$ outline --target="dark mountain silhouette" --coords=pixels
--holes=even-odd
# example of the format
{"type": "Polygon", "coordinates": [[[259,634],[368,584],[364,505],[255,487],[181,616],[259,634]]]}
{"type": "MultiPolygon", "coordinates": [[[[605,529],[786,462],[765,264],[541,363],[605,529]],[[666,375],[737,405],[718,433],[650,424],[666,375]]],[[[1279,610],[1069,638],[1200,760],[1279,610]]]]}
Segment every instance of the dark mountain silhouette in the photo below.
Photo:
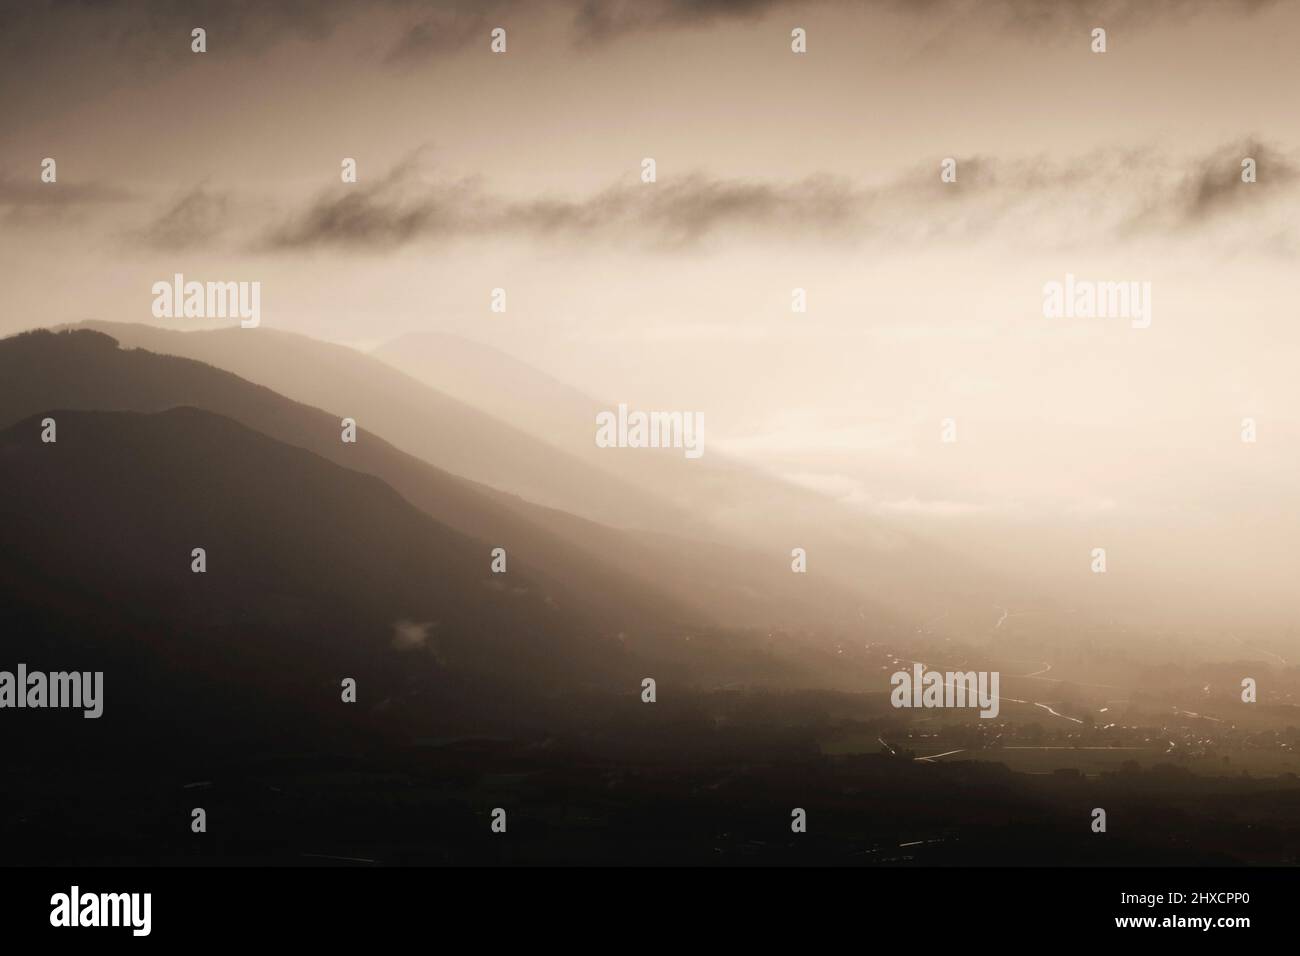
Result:
{"type": "Polygon", "coordinates": [[[578,587],[588,608],[603,608],[610,613],[602,619],[608,626],[662,626],[687,610],[642,583],[628,581],[560,539],[502,507],[487,488],[463,481],[405,455],[362,428],[356,445],[341,442],[341,419],[283,398],[269,390],[203,364],[139,350],[123,350],[108,336],[84,330],[71,333],[35,332],[0,341],[0,427],[49,408],[154,411],[190,405],[224,415],[276,439],[314,452],[334,462],[381,477],[422,509],[460,531],[487,541],[479,555],[486,566],[491,547],[505,547],[510,569],[526,570],[532,561],[537,579],[551,582],[554,601],[579,603],[569,590],[578,587]]]}
{"type": "Polygon", "coordinates": [[[560,606],[522,572],[491,574],[485,545],[435,522],[374,477],[342,468],[208,412],[183,407],[154,415],[51,410],[0,432],[0,529],[0,617],[6,670],[23,661],[32,670],[104,670],[106,686],[105,717],[73,724],[28,712],[7,712],[34,727],[90,730],[85,739],[128,726],[131,741],[214,735],[226,741],[327,740],[385,728],[405,733],[452,727],[483,728],[527,718],[512,711],[525,700],[553,691],[636,686],[636,666],[623,648],[577,608],[560,606]],[[341,681],[348,676],[358,681],[358,704],[341,703],[341,681]],[[41,442],[43,418],[57,422],[57,443],[41,442]],[[207,572],[192,571],[192,549],[206,549],[207,572]]]}
{"type": "MultiPolygon", "coordinates": [[[[394,448],[361,424],[359,442],[345,445],[340,439],[340,417],[302,405],[222,370],[195,361],[136,349],[120,349],[108,335],[82,329],[55,333],[40,330],[0,341],[0,426],[52,407],[152,411],[188,404],[225,415],[278,440],[310,450],[334,462],[378,476],[422,510],[455,529],[507,550],[510,560],[548,586],[559,604],[581,604],[603,624],[632,638],[687,624],[813,628],[846,621],[878,627],[881,617],[857,618],[861,602],[817,579],[799,580],[779,556],[772,560],[739,549],[668,536],[621,532],[454,476],[394,448]]],[[[630,495],[624,507],[635,511],[640,496],[630,495]]]]}
{"type": "Polygon", "coordinates": [[[80,325],[111,335],[124,346],[195,359],[272,389],[288,398],[349,417],[401,449],[458,476],[615,527],[635,526],[677,531],[690,527],[689,516],[627,484],[608,479],[594,482],[590,468],[579,459],[559,451],[534,434],[507,424],[356,350],[269,328],[247,330],[235,327],[185,333],[136,324],[89,322],[80,325]]]}

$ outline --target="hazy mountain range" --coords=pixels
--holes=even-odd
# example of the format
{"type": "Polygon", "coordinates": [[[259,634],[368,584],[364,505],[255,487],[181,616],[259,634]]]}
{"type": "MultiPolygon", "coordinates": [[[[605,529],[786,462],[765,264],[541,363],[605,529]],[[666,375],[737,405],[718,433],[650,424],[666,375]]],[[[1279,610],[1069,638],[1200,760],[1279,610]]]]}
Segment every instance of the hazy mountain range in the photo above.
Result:
{"type": "MultiPolygon", "coordinates": [[[[898,619],[857,590],[821,575],[792,575],[784,548],[766,554],[701,522],[698,537],[687,519],[660,531],[608,525],[527,501],[515,492],[512,467],[551,476],[557,489],[581,480],[592,501],[621,494],[630,514],[655,496],[352,351],[285,334],[265,337],[272,355],[253,361],[227,333],[177,335],[104,325],[123,340],[148,340],[161,351],[123,347],[109,334],[91,329],[29,332],[0,341],[0,466],[4,473],[4,613],[10,654],[34,668],[102,669],[111,674],[114,726],[129,726],[136,748],[201,739],[200,751],[252,742],[273,726],[271,741],[348,741],[378,730],[399,736],[529,725],[548,711],[547,696],[593,692],[636,700],[642,677],[652,676],[671,693],[723,684],[862,688],[862,676],[836,660],[836,642],[901,630],[898,619]],[[334,405],[327,412],[210,364],[160,351],[220,352],[221,360],[334,405]],[[343,677],[359,681],[364,722],[342,720],[336,704],[343,677]],[[499,488],[444,471],[443,447],[452,461],[490,463],[499,488]],[[386,442],[379,431],[420,436],[429,463],[386,442]],[[341,418],[351,413],[362,423],[356,444],[341,442],[341,418]],[[498,546],[508,554],[508,573],[492,574],[489,555],[498,546]],[[193,548],[206,551],[207,571],[191,571],[193,548]],[[56,422],[57,442],[40,441],[46,418],[56,422]],[[178,715],[160,726],[159,711],[178,715]]],[[[23,749],[37,753],[70,728],[44,724],[23,749]]],[[[68,737],[93,752],[98,735],[68,737]]]]}
{"type": "MultiPolygon", "coordinates": [[[[123,346],[194,359],[228,371],[296,401],[355,419],[361,427],[407,452],[453,474],[608,527],[638,530],[643,548],[659,540],[682,568],[680,599],[712,610],[716,621],[792,627],[850,623],[857,627],[896,623],[905,628],[944,617],[953,633],[990,627],[998,616],[988,597],[1014,588],[899,523],[859,513],[815,492],[778,480],[711,449],[697,461],[668,450],[627,451],[598,448],[593,441],[595,413],[614,406],[592,399],[499,352],[452,336],[406,336],[370,354],[288,333],[260,329],[257,348],[248,348],[245,330],[233,328],[202,332],[176,332],[135,324],[84,323],[114,336],[123,346]],[[790,571],[790,552],[796,546],[808,551],[810,574],[795,577],[790,571]],[[713,581],[728,574],[734,603],[713,581]],[[693,551],[661,537],[695,541],[693,551]],[[709,553],[706,545],[742,550],[709,553]]],[[[547,518],[568,536],[579,529],[554,511],[547,518]]],[[[661,563],[652,570],[660,584],[674,577],[661,563]]]]}
{"type": "MultiPolygon", "coordinates": [[[[446,336],[407,337],[369,354],[285,333],[233,329],[186,333],[101,323],[0,339],[0,620],[8,661],[36,670],[104,671],[104,719],[28,710],[7,713],[6,738],[18,782],[0,792],[9,836],[27,857],[158,859],[193,853],[205,858],[290,859],[323,847],[389,859],[491,859],[472,837],[487,800],[524,808],[537,859],[551,859],[579,833],[575,860],[608,855],[581,821],[546,826],[579,792],[584,812],[615,822],[645,860],[694,858],[719,839],[734,854],[761,844],[712,835],[746,805],[744,833],[761,836],[818,775],[835,832],[810,850],[815,859],[839,859],[871,792],[889,821],[870,842],[896,841],[896,830],[937,825],[920,808],[951,783],[986,794],[961,812],[963,846],[996,840],[980,808],[1007,798],[1002,768],[930,761],[984,746],[983,728],[945,724],[931,751],[925,719],[910,724],[887,704],[888,673],[913,653],[939,665],[1010,666],[1005,712],[993,738],[1035,739],[1035,720],[1052,719],[1055,734],[1086,728],[1081,708],[1111,701],[1138,655],[1112,675],[1104,660],[1127,637],[1095,630],[1086,612],[1003,601],[1004,583],[923,539],[718,455],[693,463],[671,452],[597,449],[590,435],[600,403],[496,352],[446,336]],[[190,846],[172,824],[200,800],[224,819],[220,839],[190,846]],[[695,823],[684,846],[659,845],[658,773],[668,774],[664,797],[695,823]],[[67,792],[97,794],[80,831],[67,831],[67,792]],[[446,826],[411,843],[407,834],[431,806],[446,826]],[[789,545],[808,547],[809,573],[791,573],[789,545]],[[337,825],[352,812],[369,815],[349,839],[337,825]],[[397,794],[411,805],[375,818],[374,808],[397,794]],[[657,682],[656,707],[641,703],[644,678],[657,682]],[[341,441],[343,418],[358,420],[358,441],[341,441]],[[493,548],[508,552],[507,573],[492,572],[493,548]],[[824,756],[844,745],[880,756],[824,756]],[[356,705],[341,702],[344,681],[356,681],[356,705]],[[193,572],[194,548],[203,548],[206,570],[193,572]],[[1083,706],[1073,679],[1098,701],[1083,706]],[[58,440],[41,441],[52,418],[58,440]],[[699,805],[700,784],[716,795],[699,805]]],[[[1076,843],[1069,792],[1028,788],[1014,799],[1039,828],[1017,838],[1015,859],[1093,858],[1093,844],[1076,843]]],[[[1163,776],[1111,781],[1115,807],[1163,793],[1163,776]]],[[[1169,709],[1134,692],[1133,721],[1169,709]]],[[[1147,845],[1136,839],[1113,858],[1141,858],[1147,845]]],[[[1086,734],[1109,732],[1088,712],[1086,734]]]]}

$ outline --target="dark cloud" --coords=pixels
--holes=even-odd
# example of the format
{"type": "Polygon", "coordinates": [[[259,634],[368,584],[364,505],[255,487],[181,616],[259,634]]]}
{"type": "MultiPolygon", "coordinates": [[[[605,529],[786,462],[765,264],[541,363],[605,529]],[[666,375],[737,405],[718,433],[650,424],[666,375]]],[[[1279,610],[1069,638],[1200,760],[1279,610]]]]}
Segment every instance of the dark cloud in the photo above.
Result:
{"type": "Polygon", "coordinates": [[[374,182],[364,180],[355,184],[340,184],[319,195],[306,209],[266,232],[256,245],[272,250],[346,247],[382,251],[419,239],[474,234],[486,231],[498,205],[482,194],[473,181],[449,182],[427,180],[426,150],[422,147],[374,182]]]}
{"type": "Polygon", "coordinates": [[[158,216],[136,233],[134,237],[140,244],[157,249],[184,249],[211,244],[225,231],[232,203],[231,199],[227,194],[213,191],[204,186],[197,186],[179,197],[158,216]]]}
{"type": "MultiPolygon", "coordinates": [[[[356,184],[338,183],[288,214],[269,212],[265,201],[200,184],[170,199],[128,238],[153,249],[199,248],[225,241],[259,251],[330,249],[377,254],[417,242],[491,239],[612,243],[662,250],[684,249],[723,240],[832,241],[851,244],[872,239],[903,244],[939,240],[963,241],[998,232],[1059,225],[1065,204],[1086,202],[1077,234],[1061,228],[1059,240],[1186,233],[1221,219],[1241,219],[1292,199],[1300,180],[1300,159],[1250,136],[1198,156],[1176,158],[1157,148],[1101,150],[1065,161],[1039,157],[1012,160],[982,156],[958,157],[957,184],[939,182],[939,156],[910,168],[881,185],[867,187],[826,175],[785,182],[720,178],[700,172],[664,175],[654,184],[641,183],[635,169],[621,182],[584,196],[519,198],[493,193],[478,180],[440,177],[423,147],[383,174],[356,184]],[[1242,184],[1240,162],[1247,156],[1258,162],[1258,183],[1242,184]]],[[[129,191],[99,183],[41,184],[37,170],[24,179],[0,173],[0,209],[26,225],[91,214],[95,208],[140,199],[129,191]]]]}
{"type": "Polygon", "coordinates": [[[417,156],[409,159],[371,185],[340,186],[318,196],[305,209],[263,233],[259,246],[273,250],[332,248],[357,251],[381,251],[419,241],[496,238],[620,243],[667,250],[695,246],[720,238],[855,242],[873,239],[904,244],[940,240],[966,241],[1000,231],[1015,236],[1045,229],[1048,241],[1068,242],[1176,232],[1235,212],[1246,213],[1268,195],[1277,198],[1300,183],[1300,167],[1282,151],[1249,140],[1181,161],[1182,176],[1169,173],[1181,165],[1156,149],[1104,150],[1063,162],[1045,159],[997,160],[987,157],[958,158],[958,183],[941,184],[938,159],[912,168],[884,185],[864,189],[840,178],[819,175],[790,183],[723,179],[699,173],[664,177],[653,185],[639,182],[633,171],[627,181],[581,198],[512,199],[487,192],[476,180],[440,181],[417,156]],[[1240,159],[1251,155],[1259,162],[1260,183],[1240,190],[1240,159]],[[1063,208],[1076,203],[1080,221],[1059,229],[1063,208]]]}
{"type": "Polygon", "coordinates": [[[383,250],[421,239],[490,237],[559,238],[607,238],[667,247],[693,244],[725,230],[780,234],[792,230],[801,233],[846,234],[858,223],[864,198],[843,181],[823,176],[792,184],[730,181],[694,174],[663,183],[633,183],[612,187],[590,197],[575,200],[546,198],[520,201],[488,194],[473,179],[454,182],[428,181],[418,160],[408,160],[373,185],[341,186],[317,197],[306,210],[269,231],[262,244],[274,250],[330,247],[383,250]]]}
{"type": "Polygon", "coordinates": [[[823,0],[574,0],[573,28],[583,41],[600,41],[647,30],[707,28],[726,21],[756,20],[771,15],[795,15],[803,11],[847,9],[875,11],[935,21],[981,22],[986,25],[1042,35],[1093,26],[1144,26],[1157,22],[1219,12],[1247,15],[1280,4],[1285,0],[1049,0],[823,0]]]}
{"type": "Polygon", "coordinates": [[[721,23],[752,20],[811,9],[879,9],[902,15],[936,20],[973,17],[1040,33],[1067,26],[1143,23],[1219,11],[1247,15],[1283,2],[1278,0],[1015,0],[803,0],[367,0],[30,0],[5,4],[0,17],[0,52],[6,61],[38,62],[53,56],[109,53],[128,69],[145,61],[180,60],[189,53],[189,31],[198,25],[209,31],[210,51],[241,55],[256,54],[285,39],[322,40],[346,24],[376,23],[393,34],[387,61],[399,63],[485,41],[494,18],[554,18],[583,44],[647,30],[707,28],[721,23]]]}
{"type": "Polygon", "coordinates": [[[358,11],[357,5],[341,0],[100,0],[81,2],[74,0],[32,0],[28,2],[7,4],[0,18],[0,50],[11,55],[41,52],[40,48],[86,53],[96,49],[141,53],[146,46],[161,51],[170,49],[174,40],[176,58],[189,54],[190,31],[198,26],[207,30],[213,49],[218,42],[256,53],[289,36],[317,40],[329,35],[342,20],[358,11]]]}
{"type": "MultiPolygon", "coordinates": [[[[386,56],[386,62],[392,65],[407,65],[425,62],[440,54],[455,52],[476,43],[486,50],[491,29],[501,24],[499,19],[509,15],[521,6],[514,0],[463,0],[456,2],[445,2],[421,5],[419,19],[403,28],[386,56]]],[[[534,2],[533,9],[544,8],[544,3],[534,2]]]]}
{"type": "MultiPolygon", "coordinates": [[[[93,0],[31,0],[6,4],[0,16],[0,51],[9,59],[37,59],[64,54],[79,56],[112,55],[122,69],[134,70],[144,63],[184,61],[190,54],[190,32],[198,26],[207,30],[209,55],[255,56],[285,40],[321,41],[346,25],[375,24],[399,37],[389,58],[399,59],[416,53],[456,49],[485,34],[476,32],[492,14],[546,10],[550,4],[520,0],[93,0]]],[[[552,6],[567,7],[573,4],[562,2],[552,6]]]]}
{"type": "MultiPolygon", "coordinates": [[[[201,25],[208,32],[208,59],[249,62],[259,70],[290,41],[315,44],[342,32],[357,55],[389,69],[409,69],[438,62],[469,47],[486,51],[490,28],[503,24],[515,35],[542,32],[582,50],[640,34],[711,28],[723,24],[785,18],[780,29],[788,29],[791,17],[828,11],[885,11],[929,26],[948,27],[938,47],[961,35],[1012,29],[1050,38],[1103,22],[1108,28],[1165,26],[1205,11],[1242,17],[1283,0],[1145,0],[1140,4],[1113,0],[719,0],[26,0],[0,0],[0,109],[10,134],[113,90],[157,87],[186,70],[202,69],[205,62],[190,51],[190,30],[201,25]]],[[[848,28],[872,29],[869,15],[848,28]]]]}
{"type": "Polygon", "coordinates": [[[1223,148],[1201,159],[1188,174],[1184,183],[1181,216],[1187,224],[1198,224],[1222,213],[1241,202],[1262,201],[1293,185],[1300,176],[1300,169],[1295,158],[1256,139],[1250,139],[1223,148]],[[1249,184],[1242,182],[1242,162],[1245,158],[1255,159],[1257,182],[1249,184]]]}
{"type": "MultiPolygon", "coordinates": [[[[809,5],[807,0],[578,0],[572,21],[576,34],[585,40],[600,41],[639,30],[711,26],[722,20],[757,19],[778,8],[788,9],[809,5]]],[[[819,0],[824,6],[829,0],[819,0]]]]}
{"type": "MultiPolygon", "coordinates": [[[[1295,192],[1300,182],[1300,156],[1252,137],[1245,137],[1179,164],[1183,167],[1169,176],[1167,188],[1148,191],[1137,198],[1124,220],[1116,225],[1116,235],[1120,238],[1157,235],[1194,234],[1231,220],[1247,223],[1258,222],[1265,230],[1276,229],[1276,224],[1264,226],[1271,207],[1287,208],[1296,201],[1295,192]],[[1242,181],[1242,160],[1253,157],[1257,165],[1257,181],[1249,184],[1242,181]]],[[[1158,164],[1162,158],[1158,152],[1150,151],[1127,160],[1129,166],[1158,164]]],[[[1274,249],[1289,249],[1295,244],[1285,236],[1279,236],[1274,249]]]]}
{"type": "Polygon", "coordinates": [[[792,232],[796,234],[849,235],[860,222],[866,197],[843,180],[820,176],[789,184],[720,180],[700,174],[693,174],[664,183],[627,185],[611,188],[589,199],[573,202],[547,200],[508,204],[501,214],[499,228],[537,237],[603,235],[667,247],[691,245],[727,230],[756,234],[792,232]]]}
{"type": "MultiPolygon", "coordinates": [[[[974,9],[987,12],[991,9],[1005,22],[1029,31],[1041,33],[1066,28],[1129,26],[1146,26],[1160,22],[1174,21],[1209,13],[1249,15],[1280,4],[1287,0],[1143,0],[1137,3],[1130,0],[994,0],[990,4],[974,4],[974,9]]],[[[928,6],[939,8],[956,6],[955,2],[933,0],[928,6]]]]}

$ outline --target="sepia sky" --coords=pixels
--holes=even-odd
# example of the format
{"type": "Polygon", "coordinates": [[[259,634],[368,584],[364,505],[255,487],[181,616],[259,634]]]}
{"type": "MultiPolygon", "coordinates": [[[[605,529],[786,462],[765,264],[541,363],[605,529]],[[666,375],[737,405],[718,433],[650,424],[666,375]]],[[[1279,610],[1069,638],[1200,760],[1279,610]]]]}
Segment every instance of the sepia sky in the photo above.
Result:
{"type": "Polygon", "coordinates": [[[1167,601],[1197,590],[1216,606],[1238,601],[1287,624],[1297,522],[1300,193],[1300,5],[1277,2],[746,2],[232,2],[217,4],[148,1],[94,4],[39,2],[0,12],[0,248],[6,283],[0,333],[91,318],[152,323],[150,285],[179,271],[191,279],[260,280],[263,324],[367,349],[422,329],[451,332],[497,347],[603,400],[705,413],[710,445],[864,509],[909,522],[1011,567],[1031,560],[1066,575],[1099,542],[1167,601]],[[1045,319],[1042,285],[1065,277],[1153,283],[1152,327],[1134,330],[1125,319],[1045,319]],[[360,183],[340,183],[342,158],[358,159],[360,183]],[[808,289],[808,314],[790,313],[791,288],[808,289]],[[208,29],[208,53],[190,53],[192,27],[208,29]],[[508,313],[489,312],[489,291],[507,288],[508,313]],[[490,53],[489,31],[507,28],[508,53],[490,53]],[[1259,182],[1240,183],[1240,159],[1257,159],[1259,182]],[[39,183],[40,161],[57,159],[58,184],[39,183]],[[938,182],[943,158],[958,159],[958,183],[938,182]],[[656,158],[658,183],[639,182],[641,158],[656,158]],[[1089,51],[1094,26],[1108,29],[1108,53],[1089,51]],[[1257,444],[1238,440],[1245,416],[1259,421],[1257,444]],[[956,419],[958,442],[939,443],[940,420],[956,419]],[[808,53],[790,53],[793,27],[807,29],[808,53]]]}

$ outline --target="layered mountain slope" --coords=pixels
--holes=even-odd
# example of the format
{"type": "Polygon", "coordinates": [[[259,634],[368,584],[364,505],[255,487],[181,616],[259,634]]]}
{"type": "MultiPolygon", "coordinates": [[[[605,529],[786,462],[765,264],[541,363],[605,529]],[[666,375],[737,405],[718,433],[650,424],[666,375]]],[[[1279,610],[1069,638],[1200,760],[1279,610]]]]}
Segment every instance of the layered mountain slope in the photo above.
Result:
{"type": "Polygon", "coordinates": [[[433,521],[376,478],[340,467],[206,411],[182,408],[152,415],[51,409],[0,431],[0,618],[5,669],[104,671],[105,715],[97,720],[33,710],[9,712],[14,746],[44,739],[43,732],[59,728],[76,741],[172,741],[215,736],[273,747],[276,740],[323,743],[385,723],[400,731],[447,727],[482,729],[507,718],[525,693],[623,686],[638,670],[625,650],[577,607],[560,607],[525,573],[491,574],[484,544],[433,521]],[[344,678],[357,681],[356,705],[341,701],[344,678]],[[42,441],[46,418],[55,421],[57,442],[42,441]],[[196,573],[194,549],[203,549],[206,570],[196,573]]]}
{"type": "Polygon", "coordinates": [[[310,450],[334,462],[378,476],[422,510],[455,529],[507,550],[509,563],[548,585],[552,599],[561,605],[580,604],[612,632],[624,632],[631,638],[691,624],[811,629],[834,624],[879,627],[885,622],[850,594],[817,577],[791,575],[787,560],[686,539],[618,531],[458,478],[396,449],[362,426],[356,444],[341,442],[340,417],[302,405],[222,370],[198,362],[138,349],[121,349],[108,335],[82,329],[55,333],[40,330],[0,341],[0,426],[51,407],[151,411],[189,404],[225,415],[278,440],[310,450]]]}
{"type": "Polygon", "coordinates": [[[677,532],[690,527],[689,516],[630,485],[601,475],[598,481],[586,463],[557,449],[532,432],[509,425],[354,349],[267,328],[248,330],[235,327],[184,333],[136,324],[89,322],[81,326],[110,334],[124,346],[195,359],[272,389],[288,398],[349,417],[396,446],[455,475],[615,527],[644,524],[677,532]]]}

